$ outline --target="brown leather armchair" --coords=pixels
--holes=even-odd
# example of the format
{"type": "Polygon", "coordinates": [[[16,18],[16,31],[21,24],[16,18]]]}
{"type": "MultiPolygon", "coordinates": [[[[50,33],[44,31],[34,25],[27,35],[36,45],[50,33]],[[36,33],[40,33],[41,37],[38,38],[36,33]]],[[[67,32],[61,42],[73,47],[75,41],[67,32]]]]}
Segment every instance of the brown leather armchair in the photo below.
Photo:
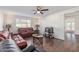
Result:
{"type": "Polygon", "coordinates": [[[19,28],[18,31],[19,35],[20,35],[24,38],[31,37],[34,31],[33,32],[33,28],[29,27],[30,28],[19,28]]]}

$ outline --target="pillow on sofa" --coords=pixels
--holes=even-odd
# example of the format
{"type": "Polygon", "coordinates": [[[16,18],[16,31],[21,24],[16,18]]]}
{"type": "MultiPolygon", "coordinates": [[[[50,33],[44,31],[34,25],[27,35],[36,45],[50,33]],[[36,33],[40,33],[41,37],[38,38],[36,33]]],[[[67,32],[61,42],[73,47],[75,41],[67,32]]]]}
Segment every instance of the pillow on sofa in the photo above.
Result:
{"type": "Polygon", "coordinates": [[[27,43],[26,40],[25,40],[19,35],[14,35],[13,38],[16,43],[19,47],[21,49],[25,49],[23,48],[27,47],[27,43]]]}

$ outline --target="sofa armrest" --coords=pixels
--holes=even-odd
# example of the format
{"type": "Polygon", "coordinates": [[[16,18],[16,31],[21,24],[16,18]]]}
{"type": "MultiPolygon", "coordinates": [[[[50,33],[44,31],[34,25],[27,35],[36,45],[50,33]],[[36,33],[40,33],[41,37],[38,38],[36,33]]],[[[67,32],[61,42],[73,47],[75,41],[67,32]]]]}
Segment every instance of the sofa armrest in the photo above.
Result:
{"type": "Polygon", "coordinates": [[[7,39],[6,41],[5,39],[1,45],[2,45],[2,51],[0,52],[21,52],[21,51],[14,41],[13,39],[7,39]]]}
{"type": "Polygon", "coordinates": [[[40,48],[36,48],[35,46],[31,45],[30,46],[23,49],[22,52],[47,52],[45,50],[40,48]]]}

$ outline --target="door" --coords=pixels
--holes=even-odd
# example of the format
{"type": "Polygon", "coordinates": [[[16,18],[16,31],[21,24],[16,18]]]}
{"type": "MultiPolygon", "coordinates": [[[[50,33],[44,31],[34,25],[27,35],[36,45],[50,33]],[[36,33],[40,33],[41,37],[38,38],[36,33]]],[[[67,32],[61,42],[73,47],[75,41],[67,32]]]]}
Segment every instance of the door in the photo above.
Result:
{"type": "Polygon", "coordinates": [[[65,43],[66,51],[69,50],[67,51],[71,51],[75,50],[76,47],[75,42],[76,44],[75,33],[75,18],[73,17],[65,17],[65,43]]]}

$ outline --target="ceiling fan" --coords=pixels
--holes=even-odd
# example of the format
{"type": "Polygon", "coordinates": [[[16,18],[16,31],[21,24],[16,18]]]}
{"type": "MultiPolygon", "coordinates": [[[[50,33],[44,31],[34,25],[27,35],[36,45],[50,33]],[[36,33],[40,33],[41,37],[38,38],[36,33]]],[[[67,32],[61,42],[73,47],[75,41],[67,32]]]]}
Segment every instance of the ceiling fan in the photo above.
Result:
{"type": "Polygon", "coordinates": [[[36,10],[32,10],[35,11],[34,14],[44,14],[44,11],[48,11],[48,9],[42,9],[42,6],[38,6],[37,5],[36,10]]]}

